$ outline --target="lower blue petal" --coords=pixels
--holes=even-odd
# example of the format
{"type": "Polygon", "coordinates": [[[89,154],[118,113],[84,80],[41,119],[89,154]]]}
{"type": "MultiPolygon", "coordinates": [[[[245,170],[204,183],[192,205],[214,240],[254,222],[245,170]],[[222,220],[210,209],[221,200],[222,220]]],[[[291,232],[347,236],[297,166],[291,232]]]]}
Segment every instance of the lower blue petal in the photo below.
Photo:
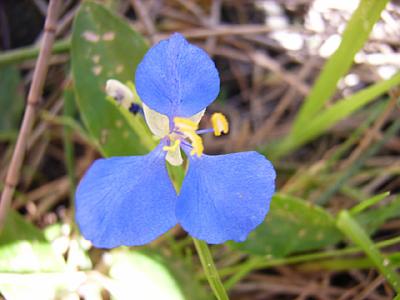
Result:
{"type": "Polygon", "coordinates": [[[275,171],[271,163],[263,156],[256,152],[242,152],[233,154],[210,156],[204,155],[200,158],[192,158],[188,172],[184,180],[180,194],[177,201],[176,216],[183,228],[191,235],[212,244],[218,244],[229,240],[244,241],[249,233],[263,221],[269,209],[270,201],[275,189],[275,171]]]}
{"type": "Polygon", "coordinates": [[[92,242],[96,247],[105,248],[111,248],[123,245],[131,246],[145,244],[153,240],[171,228],[176,224],[175,207],[177,196],[166,170],[164,155],[159,145],[151,154],[143,156],[117,157],[105,159],[100,159],[94,162],[81,181],[76,191],[76,220],[84,237],[92,242]]]}

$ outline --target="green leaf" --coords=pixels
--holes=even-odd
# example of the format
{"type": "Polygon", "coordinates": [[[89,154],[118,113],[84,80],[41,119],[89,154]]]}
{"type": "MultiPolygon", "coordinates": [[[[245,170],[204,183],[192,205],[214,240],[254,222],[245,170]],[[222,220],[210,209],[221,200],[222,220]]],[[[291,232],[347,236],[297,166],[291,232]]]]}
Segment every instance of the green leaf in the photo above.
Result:
{"type": "Polygon", "coordinates": [[[45,237],[41,231],[26,221],[16,212],[10,211],[7,218],[6,223],[0,237],[0,272],[8,272],[19,273],[23,272],[56,271],[64,270],[65,262],[62,256],[58,255],[54,252],[50,243],[45,237]]]}
{"type": "MultiPolygon", "coordinates": [[[[2,295],[8,300],[42,299],[65,299],[68,294],[73,299],[79,298],[77,294],[71,291],[77,291],[87,279],[87,275],[82,272],[65,271],[67,272],[43,273],[39,272],[35,273],[27,274],[0,273],[0,290],[2,295]]],[[[89,298],[92,299],[101,299],[99,298],[89,298]]]]}
{"type": "MultiPolygon", "coordinates": [[[[111,252],[111,265],[109,275],[113,279],[107,287],[114,299],[123,299],[123,296],[130,295],[130,298],[135,299],[162,300],[204,299],[204,293],[194,285],[195,280],[192,276],[193,273],[185,273],[186,280],[192,278],[191,283],[186,282],[185,287],[178,282],[171,270],[167,265],[165,258],[155,253],[150,254],[136,251],[130,251],[126,249],[120,249],[111,252]],[[190,287],[190,290],[186,289],[190,287]]],[[[180,268],[181,273],[184,268],[180,268]]]]}
{"type": "Polygon", "coordinates": [[[193,265],[185,261],[183,257],[163,257],[162,260],[167,267],[173,275],[181,290],[184,296],[184,299],[203,300],[214,299],[210,295],[208,291],[204,287],[204,285],[201,285],[198,279],[195,275],[195,269],[193,265]]]}
{"type": "Polygon", "coordinates": [[[86,252],[80,247],[78,239],[68,239],[68,259],[69,269],[66,265],[64,257],[54,251],[51,242],[59,238],[67,238],[62,232],[61,224],[54,224],[43,229],[39,230],[14,211],[10,211],[7,218],[5,226],[0,237],[0,292],[7,300],[36,299],[61,299],[61,294],[76,290],[87,280],[87,276],[81,272],[76,272],[70,271],[78,268],[90,268],[91,264],[86,252]]]}
{"type": "Polygon", "coordinates": [[[304,143],[319,135],[331,127],[339,121],[347,117],[354,112],[372,101],[393,87],[400,83],[400,73],[387,80],[379,82],[369,87],[364,89],[357,93],[344,99],[338,101],[330,107],[321,112],[315,117],[304,127],[302,131],[295,135],[295,140],[300,140],[304,143]]]}
{"type": "Polygon", "coordinates": [[[156,145],[141,116],[134,116],[125,109],[111,101],[107,101],[104,90],[107,79],[114,78],[123,82],[134,80],[135,69],[147,50],[147,45],[142,37],[131,29],[127,23],[111,13],[101,5],[88,1],[81,5],[74,22],[71,47],[72,71],[77,101],[82,117],[90,132],[100,145],[102,153],[106,156],[143,154],[156,145]]]}
{"type": "Polygon", "coordinates": [[[398,293],[400,292],[400,276],[392,265],[389,259],[384,257],[379,250],[371,240],[367,234],[363,229],[351,215],[347,211],[343,211],[338,215],[337,226],[343,233],[345,235],[365,252],[377,268],[398,293]]]}
{"type": "Polygon", "coordinates": [[[360,213],[372,206],[378,203],[383,200],[388,196],[390,195],[390,192],[383,192],[385,193],[378,194],[363,201],[351,208],[349,211],[352,215],[355,215],[360,213]]]}
{"type": "Polygon", "coordinates": [[[363,211],[363,212],[354,216],[358,223],[369,233],[374,233],[382,225],[386,223],[388,219],[400,218],[400,197],[396,197],[393,201],[389,203],[382,206],[376,207],[370,210],[363,211]]]}
{"type": "Polygon", "coordinates": [[[354,57],[367,40],[372,29],[375,24],[379,19],[382,11],[390,0],[381,0],[377,1],[369,0],[362,0],[350,19],[342,36],[342,40],[338,48],[325,65],[314,86],[309,95],[306,99],[294,124],[293,131],[299,133],[303,131],[303,126],[315,117],[324,105],[334,94],[339,79],[347,73],[353,63],[354,57]]]}
{"type": "Polygon", "coordinates": [[[0,116],[1,114],[0,123],[0,131],[13,130],[17,130],[21,115],[23,111],[24,106],[24,102],[22,98],[21,90],[19,90],[20,76],[18,70],[13,66],[6,66],[0,68],[0,116]]]}
{"type": "MultiPolygon", "coordinates": [[[[328,246],[333,245],[343,239],[343,235],[337,229],[335,223],[335,219],[321,207],[311,205],[303,200],[285,195],[277,194],[273,197],[270,211],[265,221],[254,231],[249,236],[245,242],[231,244],[236,248],[249,253],[259,255],[270,255],[274,257],[284,257],[292,253],[319,249],[328,246]]],[[[355,220],[361,225],[366,232],[372,234],[377,230],[388,220],[400,217],[400,197],[397,197],[391,202],[385,205],[361,212],[354,215],[355,220]]]]}
{"type": "Polygon", "coordinates": [[[328,109],[323,109],[336,91],[338,82],[349,70],[356,54],[363,46],[367,40],[374,25],[379,19],[382,12],[389,0],[376,1],[366,0],[361,0],[358,7],[350,19],[342,36],[342,40],[339,47],[327,62],[309,94],[306,98],[296,118],[292,129],[288,136],[283,140],[276,143],[270,143],[268,148],[261,150],[275,160],[298,148],[305,143],[323,133],[329,128],[358,109],[362,107],[390,88],[398,83],[399,76],[397,75],[386,81],[377,84],[346,99],[340,100],[328,109]]]}
{"type": "Polygon", "coordinates": [[[283,257],[295,252],[317,249],[335,243],[341,239],[341,235],[336,227],[334,218],[320,207],[311,205],[303,200],[296,198],[279,194],[276,194],[272,199],[270,211],[265,221],[256,230],[251,233],[246,241],[242,243],[234,243],[235,247],[250,253],[260,255],[270,255],[274,257],[283,257]]]}
{"type": "MultiPolygon", "coordinates": [[[[36,44],[23,47],[6,51],[0,53],[0,66],[4,66],[8,65],[17,64],[31,59],[35,59],[39,56],[40,45],[36,44]]],[[[52,49],[52,53],[55,54],[69,52],[70,46],[70,40],[59,40],[54,42],[52,49]]]]}
{"type": "Polygon", "coordinates": [[[338,122],[349,116],[356,111],[373,101],[379,96],[383,94],[396,85],[400,84],[400,72],[391,78],[377,83],[354,94],[346,98],[339,100],[330,107],[322,111],[317,115],[309,119],[307,123],[302,125],[301,131],[292,131],[283,141],[268,148],[273,148],[264,150],[263,152],[273,151],[274,158],[282,156],[317,137],[333,126],[338,122]]]}

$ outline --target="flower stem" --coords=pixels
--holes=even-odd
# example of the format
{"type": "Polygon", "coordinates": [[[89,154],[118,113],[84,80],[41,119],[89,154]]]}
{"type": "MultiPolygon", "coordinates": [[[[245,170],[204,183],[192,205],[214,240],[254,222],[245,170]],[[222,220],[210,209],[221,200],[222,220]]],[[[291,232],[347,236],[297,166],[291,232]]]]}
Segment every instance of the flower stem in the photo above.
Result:
{"type": "Polygon", "coordinates": [[[193,241],[201,262],[207,279],[215,295],[218,300],[229,300],[229,298],[222,283],[215,265],[213,260],[212,255],[206,243],[193,237],[193,241]]]}

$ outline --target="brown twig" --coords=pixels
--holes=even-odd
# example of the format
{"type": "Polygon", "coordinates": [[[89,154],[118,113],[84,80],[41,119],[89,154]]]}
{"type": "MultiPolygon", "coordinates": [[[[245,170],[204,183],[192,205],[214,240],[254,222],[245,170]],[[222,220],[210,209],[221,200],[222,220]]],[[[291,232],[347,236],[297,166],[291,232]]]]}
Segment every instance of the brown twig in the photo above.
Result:
{"type": "Polygon", "coordinates": [[[35,115],[35,111],[43,89],[44,83],[48,68],[48,63],[54,39],[56,28],[57,16],[61,1],[59,0],[51,0],[48,9],[48,13],[46,18],[44,30],[45,32],[38,59],[35,68],[32,82],[27,99],[26,109],[24,115],[20,131],[12,158],[9,166],[4,184],[4,189],[1,196],[0,207],[0,229],[3,227],[9,206],[10,206],[11,200],[20,176],[20,172],[26,149],[27,139],[31,131],[35,115]]]}
{"type": "Polygon", "coordinates": [[[310,88],[304,83],[299,81],[297,77],[289,73],[285,72],[283,67],[277,62],[266,54],[259,51],[248,53],[250,58],[253,63],[270,70],[281,77],[283,79],[290,84],[291,87],[295,88],[303,95],[308,95],[310,88]]]}
{"type": "MultiPolygon", "coordinates": [[[[240,35],[242,36],[259,34],[271,32],[270,28],[264,25],[257,25],[248,24],[244,25],[219,25],[213,26],[209,28],[194,28],[182,30],[179,30],[185,37],[190,38],[203,38],[208,37],[227,36],[231,36],[240,35]]],[[[163,39],[168,37],[171,33],[160,33],[157,35],[157,39],[163,39]]]]}
{"type": "Polygon", "coordinates": [[[131,4],[138,15],[143,24],[146,31],[149,36],[152,43],[156,42],[155,36],[156,32],[156,28],[147,11],[147,9],[141,0],[130,0],[131,4]]]}
{"type": "Polygon", "coordinates": [[[198,4],[193,1],[179,0],[176,1],[179,3],[189,11],[200,21],[206,20],[207,18],[203,10],[198,4]]]}
{"type": "Polygon", "coordinates": [[[357,300],[368,299],[368,298],[378,287],[380,285],[385,281],[385,278],[382,276],[378,276],[378,277],[367,285],[363,291],[359,292],[359,294],[355,297],[352,299],[357,300]]]}
{"type": "MultiPolygon", "coordinates": [[[[288,91],[284,95],[279,102],[277,106],[274,110],[270,117],[266,119],[254,135],[251,141],[254,145],[260,144],[272,130],[280,119],[288,107],[293,101],[294,98],[298,95],[298,91],[294,87],[289,87],[288,91]]],[[[298,75],[299,82],[303,82],[313,68],[314,66],[311,58],[308,63],[305,64],[299,72],[298,75]]]]}
{"type": "MultiPolygon", "coordinates": [[[[209,22],[208,22],[210,26],[216,26],[219,24],[220,20],[221,4],[221,0],[213,0],[211,6],[211,13],[210,17],[209,22]]],[[[216,37],[208,37],[206,41],[205,49],[211,51],[216,47],[217,41],[216,37]]]]}
{"type": "Polygon", "coordinates": [[[373,126],[367,131],[357,147],[345,161],[341,164],[341,168],[344,169],[348,168],[368,147],[374,139],[378,139],[380,134],[380,130],[385,123],[388,118],[395,108],[396,106],[397,100],[400,94],[399,90],[391,92],[391,98],[387,106],[383,112],[378,118],[375,122],[373,126]]]}

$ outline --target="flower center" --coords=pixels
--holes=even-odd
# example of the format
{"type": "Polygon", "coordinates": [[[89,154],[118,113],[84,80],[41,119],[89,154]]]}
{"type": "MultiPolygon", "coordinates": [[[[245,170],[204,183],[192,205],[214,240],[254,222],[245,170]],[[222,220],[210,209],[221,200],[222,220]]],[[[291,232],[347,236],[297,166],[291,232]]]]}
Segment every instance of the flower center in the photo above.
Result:
{"type": "Polygon", "coordinates": [[[227,120],[225,116],[221,113],[214,113],[211,118],[213,128],[198,130],[198,124],[191,119],[179,117],[175,117],[173,120],[174,127],[172,131],[168,136],[169,140],[169,145],[163,147],[163,150],[168,152],[170,154],[175,153],[181,144],[183,148],[190,149],[190,155],[194,156],[201,157],[204,151],[204,147],[202,139],[200,135],[206,133],[213,132],[215,136],[220,136],[222,133],[227,134],[229,130],[229,125],[227,120]]]}
{"type": "Polygon", "coordinates": [[[163,149],[164,151],[168,151],[173,152],[177,150],[180,145],[181,141],[179,139],[175,140],[172,144],[172,139],[170,139],[172,145],[170,146],[164,146],[163,149]]]}
{"type": "Polygon", "coordinates": [[[176,117],[174,119],[174,132],[175,132],[183,139],[188,139],[190,142],[189,146],[193,147],[190,153],[192,155],[196,155],[199,157],[201,156],[204,150],[204,148],[203,143],[201,138],[196,132],[198,128],[198,124],[191,120],[186,118],[176,117]]]}
{"type": "Polygon", "coordinates": [[[126,85],[114,79],[109,79],[106,83],[106,91],[107,95],[114,99],[117,103],[127,109],[134,114],[141,112],[145,117],[146,121],[150,128],[153,134],[167,142],[167,144],[162,149],[167,152],[166,158],[172,165],[179,165],[183,162],[180,150],[181,147],[187,153],[193,156],[201,157],[204,151],[203,141],[200,135],[213,132],[215,136],[221,136],[222,133],[227,134],[229,130],[229,125],[225,116],[221,113],[214,113],[211,117],[212,128],[202,129],[199,130],[198,124],[204,113],[204,110],[189,118],[176,117],[171,120],[166,116],[155,111],[143,104],[143,110],[138,104],[134,103],[134,96],[132,87],[126,85]]]}

